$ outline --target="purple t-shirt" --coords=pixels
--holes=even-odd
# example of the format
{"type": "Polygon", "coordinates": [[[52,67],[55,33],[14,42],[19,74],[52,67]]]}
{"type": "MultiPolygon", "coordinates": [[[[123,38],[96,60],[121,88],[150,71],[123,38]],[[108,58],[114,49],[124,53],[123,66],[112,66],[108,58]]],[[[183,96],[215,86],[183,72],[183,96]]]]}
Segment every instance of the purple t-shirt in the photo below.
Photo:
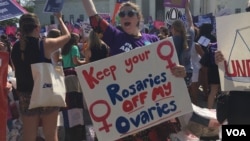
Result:
{"type": "Polygon", "coordinates": [[[109,25],[103,34],[103,40],[110,48],[110,55],[116,55],[124,52],[128,52],[133,49],[147,45],[148,45],[159,40],[157,36],[152,34],[148,34],[142,33],[142,35],[140,38],[136,38],[126,33],[111,25],[109,25]]]}

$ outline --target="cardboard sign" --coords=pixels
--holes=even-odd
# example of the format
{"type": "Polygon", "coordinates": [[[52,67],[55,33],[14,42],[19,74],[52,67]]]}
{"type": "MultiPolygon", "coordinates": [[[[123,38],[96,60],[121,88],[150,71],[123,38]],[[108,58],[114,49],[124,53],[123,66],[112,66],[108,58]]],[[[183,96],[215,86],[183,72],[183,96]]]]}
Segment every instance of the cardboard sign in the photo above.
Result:
{"type": "Polygon", "coordinates": [[[226,16],[218,17],[216,19],[216,25],[218,45],[218,49],[221,50],[226,60],[219,64],[219,72],[220,76],[221,88],[223,91],[238,90],[245,90],[249,91],[250,89],[250,37],[249,39],[250,31],[250,24],[249,26],[250,21],[249,16],[250,18],[250,14],[249,12],[243,13],[226,16]]]}
{"type": "Polygon", "coordinates": [[[207,47],[210,42],[210,39],[206,38],[205,36],[201,36],[198,41],[198,43],[205,47],[207,47]]]}
{"type": "Polygon", "coordinates": [[[44,12],[47,13],[57,13],[61,11],[63,7],[64,1],[65,0],[47,0],[44,8],[44,12]]]}
{"type": "Polygon", "coordinates": [[[84,37],[88,37],[90,32],[92,29],[92,28],[89,22],[83,22],[82,26],[83,28],[83,33],[84,37]]]}
{"type": "Polygon", "coordinates": [[[190,99],[184,79],[185,78],[177,78],[171,74],[170,68],[176,65],[178,61],[172,38],[168,38],[157,42],[147,46],[124,53],[103,59],[95,62],[80,66],[76,68],[77,73],[90,114],[97,136],[100,141],[115,140],[140,131],[156,125],[173,118],[192,112],[192,108],[190,99]]]}

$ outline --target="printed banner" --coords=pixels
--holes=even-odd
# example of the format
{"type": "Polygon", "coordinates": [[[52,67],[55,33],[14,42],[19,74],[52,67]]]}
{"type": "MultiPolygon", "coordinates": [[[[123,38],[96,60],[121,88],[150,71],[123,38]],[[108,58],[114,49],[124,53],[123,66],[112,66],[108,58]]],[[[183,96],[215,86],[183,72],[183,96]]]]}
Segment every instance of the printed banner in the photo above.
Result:
{"type": "Polygon", "coordinates": [[[218,49],[221,50],[226,60],[219,64],[219,70],[221,86],[222,91],[239,90],[250,90],[250,53],[250,24],[249,26],[250,21],[249,16],[250,18],[250,12],[235,14],[227,16],[216,17],[216,25],[218,45],[218,49]]]}
{"type": "Polygon", "coordinates": [[[170,68],[176,65],[178,61],[172,38],[167,38],[169,39],[162,40],[147,46],[124,53],[103,59],[95,62],[80,66],[76,68],[77,73],[84,95],[97,137],[100,141],[115,140],[122,138],[128,135],[134,134],[140,131],[156,125],[173,118],[192,112],[192,108],[190,98],[183,78],[177,78],[172,75],[170,68]]]}
{"type": "Polygon", "coordinates": [[[12,0],[1,0],[0,3],[0,21],[2,21],[14,18],[15,17],[19,16],[25,13],[27,13],[27,11],[19,5],[16,1],[12,0]]]}
{"type": "Polygon", "coordinates": [[[172,25],[175,20],[182,20],[185,24],[186,28],[188,26],[187,21],[186,14],[186,10],[185,6],[187,2],[187,0],[166,0],[164,1],[165,11],[165,23],[169,25],[172,25]]]}
{"type": "Polygon", "coordinates": [[[64,1],[65,0],[47,0],[44,8],[44,12],[47,13],[56,13],[61,11],[63,7],[64,1]]]}

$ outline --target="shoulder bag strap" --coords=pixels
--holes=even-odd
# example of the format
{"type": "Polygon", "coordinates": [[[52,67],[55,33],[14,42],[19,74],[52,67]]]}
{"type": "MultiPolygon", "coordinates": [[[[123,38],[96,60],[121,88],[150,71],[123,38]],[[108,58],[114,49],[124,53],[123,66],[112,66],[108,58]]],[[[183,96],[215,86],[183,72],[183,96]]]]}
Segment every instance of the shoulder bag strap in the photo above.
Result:
{"type": "Polygon", "coordinates": [[[39,58],[41,62],[44,62],[45,60],[44,49],[43,44],[43,40],[39,40],[39,46],[40,54],[40,58],[39,58]]]}

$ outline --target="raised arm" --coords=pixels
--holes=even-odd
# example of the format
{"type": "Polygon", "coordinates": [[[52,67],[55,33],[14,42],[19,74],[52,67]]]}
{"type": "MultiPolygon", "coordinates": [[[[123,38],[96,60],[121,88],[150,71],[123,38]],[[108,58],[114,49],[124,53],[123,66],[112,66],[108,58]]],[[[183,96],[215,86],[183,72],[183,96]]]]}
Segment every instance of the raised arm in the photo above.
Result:
{"type": "Polygon", "coordinates": [[[100,16],[98,14],[96,10],[95,6],[93,2],[93,0],[82,0],[83,6],[86,12],[90,19],[90,24],[94,31],[98,33],[103,33],[106,29],[108,27],[109,23],[100,16]]]}
{"type": "Polygon", "coordinates": [[[188,22],[188,26],[191,27],[193,26],[193,22],[192,15],[190,9],[190,0],[187,0],[185,7],[185,11],[188,22]]]}
{"type": "Polygon", "coordinates": [[[62,19],[62,13],[55,13],[54,15],[57,19],[59,23],[61,32],[61,38],[62,38],[68,41],[70,38],[70,31],[69,33],[68,29],[62,19]]]}
{"type": "Polygon", "coordinates": [[[69,40],[70,38],[70,33],[67,28],[62,19],[62,13],[56,13],[53,15],[57,18],[59,25],[59,27],[61,32],[61,36],[54,38],[45,38],[44,42],[45,54],[46,57],[49,58],[50,54],[56,50],[63,47],[69,40]]]}
{"type": "Polygon", "coordinates": [[[97,13],[95,6],[92,0],[82,0],[83,5],[86,12],[89,17],[96,15],[97,13]]]}

